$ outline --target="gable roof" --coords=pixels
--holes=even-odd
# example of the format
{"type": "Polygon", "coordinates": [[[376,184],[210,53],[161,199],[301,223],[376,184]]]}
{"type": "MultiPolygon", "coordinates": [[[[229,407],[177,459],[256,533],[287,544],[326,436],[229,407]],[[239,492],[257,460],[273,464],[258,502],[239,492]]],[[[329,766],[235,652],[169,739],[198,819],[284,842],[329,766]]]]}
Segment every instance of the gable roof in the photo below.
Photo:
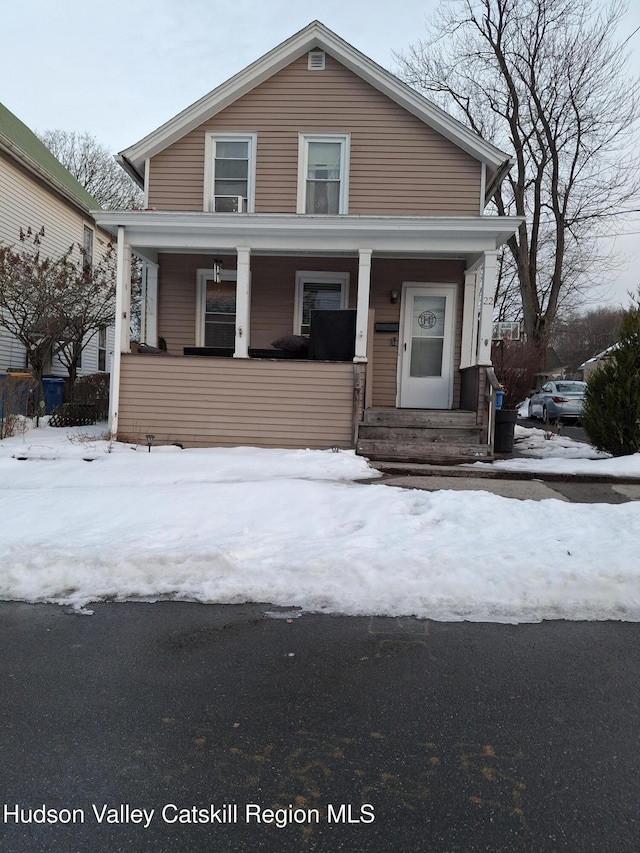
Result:
{"type": "Polygon", "coordinates": [[[30,129],[0,102],[0,147],[32,173],[83,211],[87,212],[102,207],[93,197],[61,163],[30,129]]]}
{"type": "Polygon", "coordinates": [[[312,49],[323,50],[364,80],[456,145],[487,166],[487,188],[493,190],[506,174],[511,164],[509,156],[479,136],[466,126],[350,45],[317,20],[307,26],[135,144],[121,152],[117,159],[133,178],[142,185],[144,181],[145,161],[154,156],[312,49]]]}

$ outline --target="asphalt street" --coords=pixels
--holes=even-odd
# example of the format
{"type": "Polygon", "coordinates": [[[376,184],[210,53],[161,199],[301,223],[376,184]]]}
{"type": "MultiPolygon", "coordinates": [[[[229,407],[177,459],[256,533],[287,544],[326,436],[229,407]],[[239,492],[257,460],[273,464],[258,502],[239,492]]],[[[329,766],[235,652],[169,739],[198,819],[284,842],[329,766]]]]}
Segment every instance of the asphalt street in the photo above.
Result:
{"type": "Polygon", "coordinates": [[[640,630],[637,624],[556,622],[528,625],[437,623],[406,618],[347,618],[274,610],[267,605],[214,606],[171,602],[98,604],[91,615],[79,615],[58,606],[1,602],[0,607],[0,809],[0,848],[7,853],[70,852],[307,851],[470,853],[564,853],[630,853],[640,850],[640,729],[638,725],[640,630]]]}

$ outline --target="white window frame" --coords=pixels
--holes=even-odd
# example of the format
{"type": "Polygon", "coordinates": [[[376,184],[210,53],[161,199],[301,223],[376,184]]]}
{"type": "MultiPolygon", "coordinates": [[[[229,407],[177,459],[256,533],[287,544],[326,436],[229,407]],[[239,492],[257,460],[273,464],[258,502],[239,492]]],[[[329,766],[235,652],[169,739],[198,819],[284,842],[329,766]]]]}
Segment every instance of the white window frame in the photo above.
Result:
{"type": "Polygon", "coordinates": [[[349,281],[350,277],[348,272],[309,271],[304,270],[300,271],[296,271],[296,281],[294,305],[294,334],[300,335],[302,327],[303,295],[303,289],[305,284],[328,283],[340,283],[341,287],[341,297],[340,308],[343,309],[347,308],[349,303],[349,281]]]}
{"type": "Polygon", "coordinates": [[[205,134],[204,196],[203,201],[203,211],[208,212],[214,212],[214,204],[215,196],[214,192],[215,170],[215,146],[217,141],[234,142],[248,142],[249,156],[247,186],[247,210],[242,212],[255,213],[255,184],[257,137],[257,133],[220,133],[210,132],[205,134]]]}
{"type": "Polygon", "coordinates": [[[97,372],[107,372],[107,326],[103,326],[98,329],[97,338],[97,372]],[[100,358],[101,352],[103,355],[104,366],[100,368],[100,358]]]}
{"type": "Polygon", "coordinates": [[[318,142],[340,143],[341,147],[339,204],[339,214],[348,214],[350,146],[350,134],[329,134],[300,132],[299,136],[298,169],[297,214],[306,214],[306,195],[309,143],[318,142]]]}
{"type": "MultiPolygon", "coordinates": [[[[195,347],[205,347],[206,294],[207,292],[207,281],[214,281],[214,270],[202,268],[197,270],[197,292],[196,311],[196,326],[195,347]]],[[[228,270],[220,269],[220,281],[237,282],[237,269],[228,270]]]]}

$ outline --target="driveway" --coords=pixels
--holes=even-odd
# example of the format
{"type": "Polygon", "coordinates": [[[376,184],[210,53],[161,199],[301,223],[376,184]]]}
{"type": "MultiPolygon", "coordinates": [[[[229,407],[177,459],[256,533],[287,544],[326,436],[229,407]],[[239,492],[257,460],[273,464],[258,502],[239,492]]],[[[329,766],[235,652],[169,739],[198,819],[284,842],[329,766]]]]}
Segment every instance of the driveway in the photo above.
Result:
{"type": "Polygon", "coordinates": [[[198,851],[310,851],[464,853],[564,853],[639,850],[640,788],[637,713],[640,686],[640,629],[634,623],[549,623],[534,625],[439,623],[411,619],[331,617],[270,609],[268,605],[211,606],[171,602],[96,605],[93,616],[75,615],[60,607],[0,602],[1,683],[0,789],[3,803],[0,846],[5,853],[153,851],[159,853],[198,851]]]}

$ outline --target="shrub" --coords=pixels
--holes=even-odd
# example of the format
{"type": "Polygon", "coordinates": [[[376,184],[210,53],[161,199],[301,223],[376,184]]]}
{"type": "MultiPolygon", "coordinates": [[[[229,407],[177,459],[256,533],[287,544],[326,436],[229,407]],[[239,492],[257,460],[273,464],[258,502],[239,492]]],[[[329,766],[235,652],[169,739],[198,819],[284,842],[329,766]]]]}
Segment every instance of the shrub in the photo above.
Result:
{"type": "Polygon", "coordinates": [[[582,424],[591,442],[596,448],[610,453],[614,456],[628,455],[640,451],[640,289],[632,307],[623,313],[619,344],[606,361],[588,380],[582,418],[582,424]]]}
{"type": "Polygon", "coordinates": [[[73,397],[73,402],[80,404],[93,404],[95,407],[96,417],[99,421],[108,419],[109,403],[109,396],[110,378],[109,374],[100,373],[79,377],[75,383],[73,397]]]}
{"type": "Polygon", "coordinates": [[[525,400],[535,385],[540,362],[540,346],[531,342],[503,340],[493,345],[492,352],[492,360],[497,378],[504,387],[505,394],[503,402],[503,409],[516,409],[521,402],[525,400]]]}

